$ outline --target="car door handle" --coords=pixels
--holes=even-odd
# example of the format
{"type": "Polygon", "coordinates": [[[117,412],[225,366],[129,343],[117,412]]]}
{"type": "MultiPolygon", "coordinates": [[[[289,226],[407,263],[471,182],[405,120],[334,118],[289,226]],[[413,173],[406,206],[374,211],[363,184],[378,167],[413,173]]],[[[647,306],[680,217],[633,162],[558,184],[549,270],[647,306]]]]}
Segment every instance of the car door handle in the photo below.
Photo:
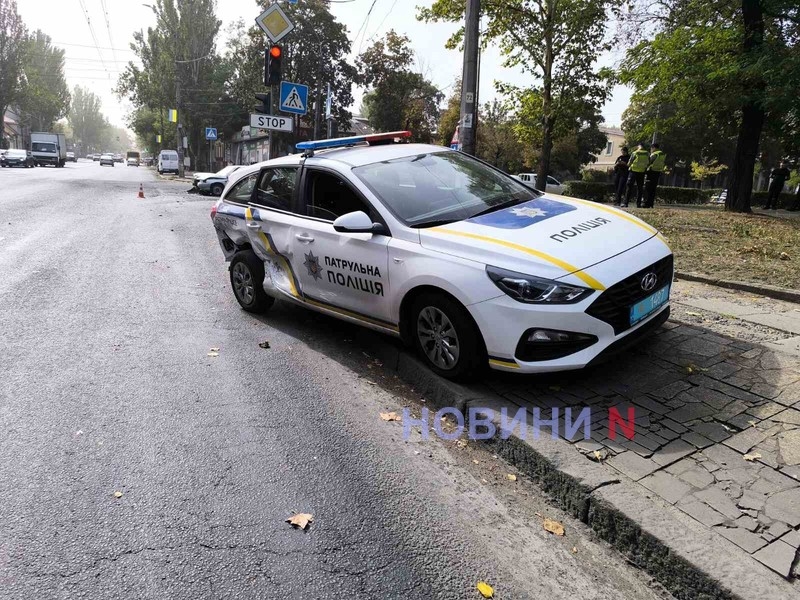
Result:
{"type": "Polygon", "coordinates": [[[247,227],[251,229],[259,229],[260,227],[259,223],[255,222],[247,222],[247,227]]]}
{"type": "Polygon", "coordinates": [[[307,234],[296,234],[296,236],[295,236],[297,240],[303,243],[309,243],[313,242],[315,238],[307,234]]]}

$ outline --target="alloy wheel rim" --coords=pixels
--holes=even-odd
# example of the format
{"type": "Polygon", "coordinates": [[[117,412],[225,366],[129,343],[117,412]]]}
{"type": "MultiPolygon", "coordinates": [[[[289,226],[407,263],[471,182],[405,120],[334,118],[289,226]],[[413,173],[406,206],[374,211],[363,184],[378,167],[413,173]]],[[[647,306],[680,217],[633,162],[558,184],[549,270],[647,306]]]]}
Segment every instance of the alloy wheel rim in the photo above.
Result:
{"type": "Polygon", "coordinates": [[[460,346],[458,336],[455,328],[445,313],[436,307],[428,306],[420,311],[417,322],[417,333],[420,344],[429,361],[442,370],[452,370],[458,362],[460,354],[460,346]]]}
{"type": "Polygon", "coordinates": [[[243,302],[248,305],[252,303],[255,297],[255,289],[252,275],[250,269],[244,264],[240,262],[233,267],[233,284],[234,290],[238,298],[243,302]]]}

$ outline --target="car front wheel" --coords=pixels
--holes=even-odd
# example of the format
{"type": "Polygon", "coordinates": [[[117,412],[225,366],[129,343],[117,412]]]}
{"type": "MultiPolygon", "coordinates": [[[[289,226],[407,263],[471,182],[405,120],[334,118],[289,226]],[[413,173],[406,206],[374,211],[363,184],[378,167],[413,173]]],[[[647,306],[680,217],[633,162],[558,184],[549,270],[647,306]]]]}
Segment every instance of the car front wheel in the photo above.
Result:
{"type": "Polygon", "coordinates": [[[210,191],[213,196],[221,196],[222,192],[223,192],[224,188],[221,184],[213,184],[210,191]]]}
{"type": "Polygon", "coordinates": [[[438,374],[451,380],[464,380],[473,378],[481,372],[487,363],[483,341],[477,327],[466,309],[454,299],[444,294],[423,294],[415,300],[411,310],[412,320],[409,325],[417,351],[431,369],[438,374]]]}
{"type": "Polygon", "coordinates": [[[232,289],[237,300],[244,310],[253,313],[265,313],[274,303],[274,299],[263,290],[264,272],[264,264],[251,249],[237,253],[232,259],[229,270],[232,289]]]}

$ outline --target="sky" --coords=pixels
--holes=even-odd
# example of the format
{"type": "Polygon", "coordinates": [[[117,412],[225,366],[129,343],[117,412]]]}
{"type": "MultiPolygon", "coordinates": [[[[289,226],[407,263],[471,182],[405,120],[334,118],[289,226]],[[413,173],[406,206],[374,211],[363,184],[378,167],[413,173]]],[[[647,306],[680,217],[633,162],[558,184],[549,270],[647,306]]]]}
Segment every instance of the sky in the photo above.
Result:
{"type": "MultiPolygon", "coordinates": [[[[132,107],[112,93],[118,78],[128,61],[135,58],[129,47],[134,32],[154,25],[155,18],[151,9],[139,0],[17,0],[19,13],[30,30],[41,29],[53,39],[54,44],[66,50],[66,75],[69,86],[80,85],[88,88],[102,99],[104,113],[111,123],[118,126],[125,126],[125,117],[132,107]]],[[[338,20],[348,27],[354,55],[391,29],[408,36],[417,55],[418,67],[439,89],[449,96],[454,81],[462,73],[461,53],[444,49],[445,42],[456,28],[455,24],[422,24],[415,19],[416,5],[429,5],[432,0],[351,0],[331,3],[331,10],[338,20]]],[[[503,68],[500,53],[495,47],[482,52],[479,98],[482,103],[495,97],[494,80],[525,86],[531,83],[530,78],[519,71],[503,68]]],[[[252,24],[260,12],[255,0],[218,0],[217,13],[223,24],[218,49],[223,50],[226,27],[240,19],[252,24]]],[[[631,95],[628,89],[618,87],[602,111],[608,125],[618,125],[631,95]]],[[[601,64],[610,65],[620,58],[618,53],[601,57],[601,64]]],[[[351,110],[358,112],[363,90],[354,89],[355,103],[351,110]]]]}

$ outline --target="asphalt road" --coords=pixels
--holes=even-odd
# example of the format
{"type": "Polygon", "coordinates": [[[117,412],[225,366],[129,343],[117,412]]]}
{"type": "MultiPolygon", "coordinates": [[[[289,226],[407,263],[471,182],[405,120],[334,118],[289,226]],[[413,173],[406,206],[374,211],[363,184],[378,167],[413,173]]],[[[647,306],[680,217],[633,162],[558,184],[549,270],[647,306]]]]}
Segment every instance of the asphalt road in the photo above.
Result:
{"type": "Polygon", "coordinates": [[[476,598],[479,579],[494,584],[497,598],[643,599],[662,597],[642,575],[576,523],[562,517],[568,533],[563,539],[544,532],[538,513],[560,518],[531,484],[506,480],[507,466],[475,451],[466,458],[443,441],[403,442],[399,423],[381,421],[379,411],[398,409],[403,400],[369,382],[350,357],[362,354],[349,337],[350,326],[279,303],[268,317],[258,319],[241,311],[230,293],[226,268],[209,219],[210,199],[186,194],[187,183],[157,180],[152,170],[80,162],[61,169],[0,170],[0,524],[0,598],[188,598],[476,598]],[[313,524],[303,533],[284,522],[295,511],[314,514],[313,524]],[[146,199],[136,199],[139,183],[144,182],[146,199]]]}

